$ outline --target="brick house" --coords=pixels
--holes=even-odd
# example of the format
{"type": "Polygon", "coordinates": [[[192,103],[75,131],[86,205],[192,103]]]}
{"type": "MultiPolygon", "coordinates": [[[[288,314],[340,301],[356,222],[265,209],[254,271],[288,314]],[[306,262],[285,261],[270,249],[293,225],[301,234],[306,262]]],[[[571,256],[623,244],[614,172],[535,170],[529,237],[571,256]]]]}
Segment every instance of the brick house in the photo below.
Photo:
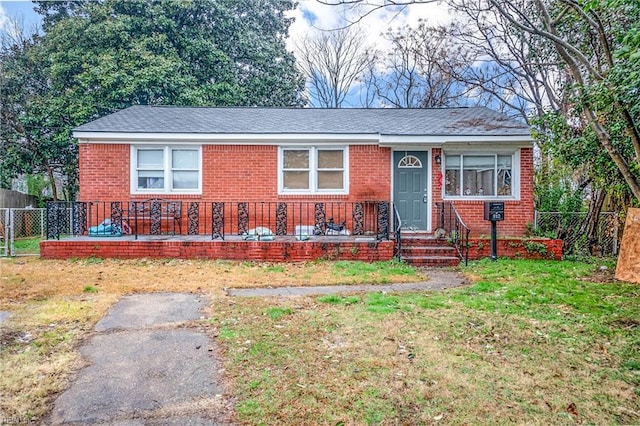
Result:
{"type": "MultiPolygon", "coordinates": [[[[302,204],[351,206],[360,212],[380,201],[386,201],[399,215],[403,229],[430,235],[443,224],[443,205],[453,206],[473,237],[489,233],[490,225],[483,217],[485,201],[505,201],[505,219],[500,225],[500,236],[522,236],[534,217],[533,180],[533,141],[526,125],[486,108],[410,109],[339,109],[219,108],[151,106],[133,106],[77,127],[72,135],[78,139],[80,156],[80,202],[121,200],[126,203],[151,199],[173,200],[200,205],[219,202],[266,203],[274,209],[302,210],[302,204]]],[[[359,228],[350,212],[342,222],[349,228],[359,228]]],[[[235,233],[236,227],[228,226],[224,233],[235,233]]],[[[239,217],[242,211],[227,216],[239,217]]]]}

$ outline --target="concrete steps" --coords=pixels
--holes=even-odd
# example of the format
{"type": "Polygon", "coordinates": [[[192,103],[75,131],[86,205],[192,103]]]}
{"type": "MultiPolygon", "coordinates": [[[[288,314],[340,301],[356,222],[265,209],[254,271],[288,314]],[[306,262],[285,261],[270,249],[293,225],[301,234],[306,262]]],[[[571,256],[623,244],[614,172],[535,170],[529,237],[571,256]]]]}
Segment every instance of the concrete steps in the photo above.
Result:
{"type": "Polygon", "coordinates": [[[439,239],[425,232],[408,232],[401,234],[401,258],[411,265],[423,267],[454,267],[459,265],[460,259],[457,254],[455,247],[449,245],[446,239],[439,239]]]}

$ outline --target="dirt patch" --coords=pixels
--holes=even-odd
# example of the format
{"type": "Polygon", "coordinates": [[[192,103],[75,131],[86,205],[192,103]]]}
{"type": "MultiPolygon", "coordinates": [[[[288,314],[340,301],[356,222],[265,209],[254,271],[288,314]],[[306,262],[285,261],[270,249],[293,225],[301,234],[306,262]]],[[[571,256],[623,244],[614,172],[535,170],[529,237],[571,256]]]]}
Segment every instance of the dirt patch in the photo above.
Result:
{"type": "Polygon", "coordinates": [[[34,258],[4,263],[0,277],[3,293],[0,299],[0,309],[15,303],[57,296],[88,294],[129,294],[145,292],[195,292],[221,296],[226,288],[272,287],[376,283],[415,282],[426,280],[425,272],[412,275],[387,273],[382,274],[374,268],[370,271],[352,274],[336,272],[331,263],[302,263],[280,264],[221,261],[180,260],[174,259],[162,260],[140,259],[135,260],[93,259],[60,261],[34,258]]]}
{"type": "Polygon", "coordinates": [[[597,268],[593,273],[586,277],[581,280],[594,283],[612,283],[617,281],[615,278],[615,270],[605,267],[597,268]]]}
{"type": "Polygon", "coordinates": [[[616,320],[611,323],[621,328],[630,329],[636,329],[640,327],[640,320],[629,318],[625,318],[617,320],[616,320]]]}

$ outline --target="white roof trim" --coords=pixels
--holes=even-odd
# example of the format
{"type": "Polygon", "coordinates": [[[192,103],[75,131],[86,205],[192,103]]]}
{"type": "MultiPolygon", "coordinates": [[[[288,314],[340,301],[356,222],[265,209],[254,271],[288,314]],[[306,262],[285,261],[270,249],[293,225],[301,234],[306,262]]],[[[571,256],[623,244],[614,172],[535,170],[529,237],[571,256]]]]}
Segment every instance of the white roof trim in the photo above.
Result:
{"type": "Polygon", "coordinates": [[[377,134],[209,134],[187,133],[131,133],[109,132],[91,132],[75,131],[72,135],[82,143],[155,142],[189,143],[214,144],[236,144],[241,143],[245,145],[282,144],[308,142],[348,142],[352,144],[359,143],[369,144],[378,142],[381,137],[377,134]]]}
{"type": "Polygon", "coordinates": [[[438,146],[446,144],[449,145],[455,144],[498,143],[510,143],[508,144],[522,143],[530,145],[534,140],[531,136],[527,135],[493,136],[468,136],[464,135],[434,136],[405,136],[381,135],[380,140],[380,146],[391,147],[413,145],[420,146],[429,145],[438,146]]]}
{"type": "Polygon", "coordinates": [[[428,146],[457,145],[462,146],[480,144],[502,144],[526,146],[531,146],[534,140],[527,135],[493,136],[461,136],[455,135],[443,136],[423,135],[410,136],[367,134],[228,134],[170,133],[135,133],[113,132],[91,132],[75,131],[72,135],[82,143],[110,144],[117,143],[188,143],[228,145],[271,145],[275,144],[282,145],[312,143],[347,143],[351,145],[362,144],[377,144],[382,147],[403,148],[410,146],[428,146]]]}

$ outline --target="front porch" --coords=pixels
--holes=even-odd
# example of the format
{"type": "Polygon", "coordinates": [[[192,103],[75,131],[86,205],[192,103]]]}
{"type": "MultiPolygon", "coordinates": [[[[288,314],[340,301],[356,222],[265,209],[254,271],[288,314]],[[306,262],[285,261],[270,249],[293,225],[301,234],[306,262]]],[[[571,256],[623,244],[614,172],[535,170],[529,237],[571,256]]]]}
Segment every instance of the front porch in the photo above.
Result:
{"type": "MultiPolygon", "coordinates": [[[[473,236],[452,203],[435,203],[436,234],[403,229],[401,220],[393,204],[387,201],[345,202],[310,201],[280,202],[202,202],[155,199],[140,201],[49,203],[46,211],[47,239],[40,244],[40,253],[43,258],[61,259],[90,257],[111,258],[162,258],[207,259],[289,262],[320,260],[386,261],[395,257],[418,266],[456,266],[462,261],[487,257],[489,244],[485,238],[473,236]]],[[[503,237],[498,240],[499,256],[511,257],[562,258],[561,241],[518,237],[503,237]]]]}
{"type": "Polygon", "coordinates": [[[48,258],[100,257],[105,258],[165,258],[267,261],[355,260],[368,261],[391,260],[396,253],[396,241],[391,230],[390,205],[388,201],[340,202],[313,201],[306,202],[204,202],[153,199],[141,201],[129,201],[49,203],[47,207],[47,240],[41,243],[41,257],[48,258]]]}

